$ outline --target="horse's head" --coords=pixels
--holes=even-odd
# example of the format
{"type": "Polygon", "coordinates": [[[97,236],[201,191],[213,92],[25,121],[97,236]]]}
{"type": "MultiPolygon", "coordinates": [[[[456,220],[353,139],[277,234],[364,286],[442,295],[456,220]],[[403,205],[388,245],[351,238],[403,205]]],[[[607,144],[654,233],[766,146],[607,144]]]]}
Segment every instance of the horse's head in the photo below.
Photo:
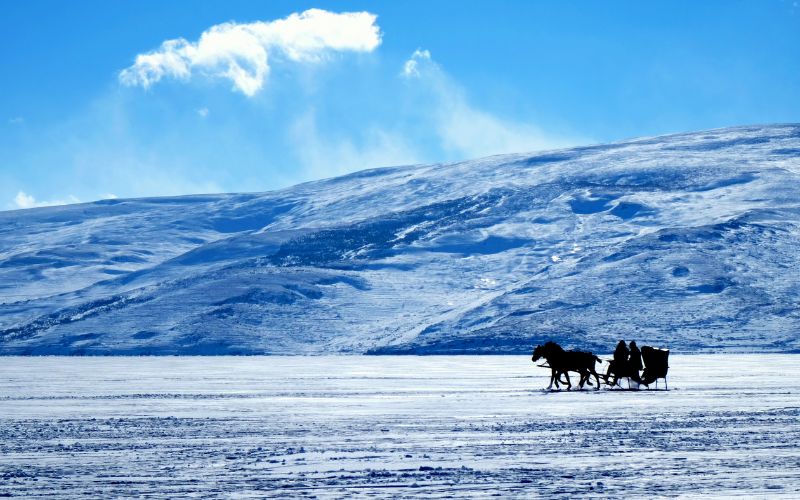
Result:
{"type": "Polygon", "coordinates": [[[551,341],[547,341],[544,345],[537,345],[533,352],[532,357],[532,361],[535,362],[539,359],[543,358],[547,359],[553,356],[563,355],[564,351],[559,344],[551,341]]]}
{"type": "Polygon", "coordinates": [[[532,362],[535,362],[544,357],[546,350],[545,352],[545,347],[541,345],[537,345],[534,349],[532,355],[532,362]]]}
{"type": "Polygon", "coordinates": [[[543,347],[544,351],[543,352],[556,354],[560,354],[564,352],[564,350],[558,343],[551,341],[547,341],[543,347]]]}

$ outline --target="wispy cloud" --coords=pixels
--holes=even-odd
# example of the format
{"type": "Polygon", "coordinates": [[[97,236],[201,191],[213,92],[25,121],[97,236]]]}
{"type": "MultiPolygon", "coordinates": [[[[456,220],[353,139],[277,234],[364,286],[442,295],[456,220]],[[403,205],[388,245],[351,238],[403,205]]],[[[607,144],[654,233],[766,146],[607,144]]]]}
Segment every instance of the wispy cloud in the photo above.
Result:
{"type": "Polygon", "coordinates": [[[392,122],[382,121],[363,126],[360,130],[347,132],[339,130],[329,122],[318,122],[315,110],[310,109],[292,121],[288,127],[291,146],[300,167],[294,174],[301,180],[335,176],[366,168],[481,157],[495,154],[521,152],[564,147],[583,142],[573,137],[567,137],[531,123],[508,119],[479,108],[470,103],[463,88],[433,60],[430,51],[417,48],[404,63],[398,76],[408,84],[397,98],[401,102],[408,98],[412,101],[399,106],[392,122]]]}
{"type": "Polygon", "coordinates": [[[417,49],[408,60],[404,63],[401,75],[406,78],[419,77],[420,73],[418,68],[421,62],[424,63],[431,60],[431,53],[427,50],[417,49]]]}
{"type": "Polygon", "coordinates": [[[405,140],[402,133],[375,127],[366,127],[358,137],[344,137],[331,133],[321,133],[313,110],[309,110],[293,122],[290,128],[290,137],[302,168],[301,177],[305,180],[336,176],[362,169],[369,168],[417,163],[421,158],[420,153],[405,140]]]}
{"type": "Polygon", "coordinates": [[[430,114],[426,117],[435,128],[435,132],[440,139],[442,149],[450,154],[463,158],[472,158],[503,153],[522,152],[567,147],[586,141],[552,132],[545,126],[504,118],[478,108],[470,103],[463,88],[446,73],[432,58],[431,53],[427,50],[417,49],[403,65],[401,76],[411,85],[419,86],[426,94],[428,101],[424,107],[430,114]]]}
{"type": "Polygon", "coordinates": [[[133,65],[119,73],[119,80],[126,85],[148,87],[164,78],[188,80],[196,74],[231,80],[234,89],[252,97],[262,88],[269,73],[271,58],[300,62],[319,62],[331,51],[371,52],[382,42],[375,15],[368,12],[334,13],[318,9],[311,9],[304,12],[292,14],[284,19],[246,23],[229,22],[213,26],[204,32],[195,43],[182,38],[167,40],[155,51],[137,55],[133,65]]]}
{"type": "Polygon", "coordinates": [[[356,71],[331,72],[332,77],[310,91],[292,83],[280,89],[281,100],[243,100],[224,90],[192,101],[145,99],[127,92],[109,92],[98,97],[79,114],[56,126],[22,137],[14,171],[0,168],[1,208],[28,208],[112,197],[98,194],[112,192],[123,197],[164,196],[199,193],[248,191],[274,189],[317,178],[330,177],[372,167],[458,160],[496,154],[555,148],[581,142],[523,114],[504,115],[478,104],[458,81],[434,60],[435,55],[421,47],[375,79],[375,74],[365,76],[356,71]]]}
{"type": "Polygon", "coordinates": [[[28,194],[23,191],[19,191],[13,201],[15,208],[23,209],[52,206],[71,204],[81,202],[78,198],[70,194],[66,200],[62,200],[40,201],[36,200],[34,196],[28,194]]]}

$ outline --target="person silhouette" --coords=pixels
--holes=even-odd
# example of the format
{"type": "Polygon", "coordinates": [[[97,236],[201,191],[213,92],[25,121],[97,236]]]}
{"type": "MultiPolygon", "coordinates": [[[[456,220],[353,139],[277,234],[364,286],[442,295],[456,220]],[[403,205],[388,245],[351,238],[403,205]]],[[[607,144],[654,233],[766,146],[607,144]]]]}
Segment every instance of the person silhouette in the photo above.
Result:
{"type": "Polygon", "coordinates": [[[615,385],[620,377],[625,375],[626,370],[628,366],[629,350],[624,340],[620,340],[617,345],[613,355],[613,359],[610,363],[604,378],[606,383],[608,384],[608,380],[613,372],[614,377],[613,382],[609,385],[615,385]]]}
{"type": "Polygon", "coordinates": [[[641,353],[635,342],[631,340],[630,345],[628,365],[630,377],[637,383],[641,383],[640,372],[643,367],[641,353]]]}

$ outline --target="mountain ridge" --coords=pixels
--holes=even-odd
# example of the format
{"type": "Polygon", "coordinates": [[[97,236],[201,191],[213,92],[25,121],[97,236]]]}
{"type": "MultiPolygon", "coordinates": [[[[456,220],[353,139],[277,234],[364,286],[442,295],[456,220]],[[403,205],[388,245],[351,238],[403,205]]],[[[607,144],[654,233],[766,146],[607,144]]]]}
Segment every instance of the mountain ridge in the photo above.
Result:
{"type": "Polygon", "coordinates": [[[609,351],[617,338],[631,338],[687,351],[794,351],[800,347],[799,263],[796,251],[800,236],[800,124],[779,124],[718,129],[527,154],[508,154],[455,163],[372,169],[270,192],[113,200],[0,213],[0,354],[173,354],[506,353],[527,351],[532,343],[552,338],[569,345],[609,351]]]}

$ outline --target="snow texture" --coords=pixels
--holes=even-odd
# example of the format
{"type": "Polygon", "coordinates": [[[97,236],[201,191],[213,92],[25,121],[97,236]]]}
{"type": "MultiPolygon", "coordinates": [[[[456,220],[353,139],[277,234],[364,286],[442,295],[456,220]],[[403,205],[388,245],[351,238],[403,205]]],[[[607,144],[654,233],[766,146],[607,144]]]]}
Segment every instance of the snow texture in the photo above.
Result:
{"type": "Polygon", "coordinates": [[[0,357],[0,494],[25,497],[92,498],[223,498],[302,497],[457,498],[499,496],[503,498],[622,498],[697,497],[798,498],[800,491],[800,397],[797,355],[672,355],[668,391],[591,390],[544,393],[549,373],[532,365],[528,356],[121,357],[0,357]]]}
{"type": "Polygon", "coordinates": [[[798,351],[800,329],[800,124],[713,130],[539,153],[503,155],[458,163],[376,169],[272,192],[103,201],[89,204],[0,212],[0,354],[312,354],[339,353],[510,353],[527,351],[533,343],[554,339],[569,347],[609,350],[619,337],[684,351],[798,351]]]}

